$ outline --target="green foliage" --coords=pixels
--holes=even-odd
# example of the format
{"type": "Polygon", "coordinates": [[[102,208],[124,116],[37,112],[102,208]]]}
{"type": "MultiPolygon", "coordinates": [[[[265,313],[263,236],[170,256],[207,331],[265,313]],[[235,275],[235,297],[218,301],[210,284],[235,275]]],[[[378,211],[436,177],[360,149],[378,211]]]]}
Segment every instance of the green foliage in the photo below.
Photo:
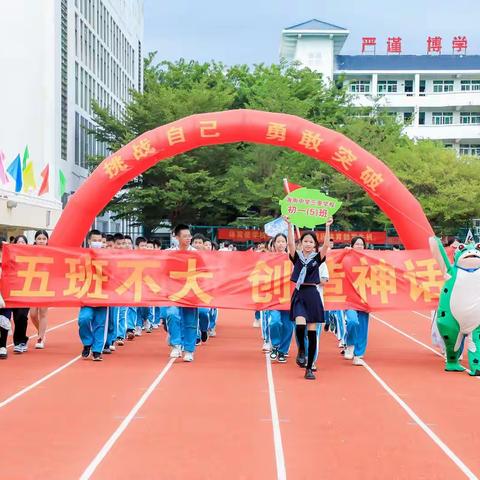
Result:
{"type": "MultiPolygon", "coordinates": [[[[477,185],[480,179],[480,162],[474,159],[456,158],[454,153],[433,142],[413,142],[402,134],[402,127],[390,117],[356,109],[350,105],[345,90],[334,85],[324,86],[320,74],[288,64],[227,67],[219,62],[203,63],[184,61],[155,63],[152,53],[145,61],[144,92],[134,92],[122,119],[118,120],[97,105],[93,106],[99,128],[95,132],[96,137],[114,151],[144,132],[192,114],[242,108],[293,114],[343,133],[386,163],[419,200],[432,223],[448,234],[474,217],[480,217],[477,185]]],[[[251,144],[232,144],[200,148],[159,163],[129,184],[108,206],[119,217],[133,217],[150,229],[166,221],[209,225],[262,225],[279,213],[278,200],[284,197],[282,179],[286,177],[302,186],[319,189],[344,202],[335,224],[343,229],[384,229],[392,225],[362,189],[326,164],[284,148],[251,144]]],[[[92,159],[93,167],[99,159],[92,159]]]]}

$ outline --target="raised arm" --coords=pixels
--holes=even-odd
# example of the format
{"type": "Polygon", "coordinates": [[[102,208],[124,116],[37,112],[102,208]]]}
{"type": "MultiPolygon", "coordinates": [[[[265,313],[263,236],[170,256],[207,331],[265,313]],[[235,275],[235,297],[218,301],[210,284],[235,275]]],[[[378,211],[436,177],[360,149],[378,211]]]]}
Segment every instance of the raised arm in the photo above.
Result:
{"type": "Polygon", "coordinates": [[[290,222],[288,217],[287,216],[283,216],[283,217],[286,222],[288,226],[287,244],[288,248],[289,256],[294,257],[296,250],[293,228],[293,227],[290,222]]]}
{"type": "Polygon", "coordinates": [[[321,258],[325,258],[327,254],[329,246],[330,240],[330,227],[333,223],[333,219],[331,217],[327,222],[326,224],[326,228],[325,233],[324,242],[321,248],[320,249],[320,256],[321,258]]]}
{"type": "Polygon", "coordinates": [[[449,259],[444,247],[443,246],[440,239],[437,237],[430,237],[429,240],[430,249],[434,258],[439,264],[443,274],[450,272],[452,266],[449,259]]]}

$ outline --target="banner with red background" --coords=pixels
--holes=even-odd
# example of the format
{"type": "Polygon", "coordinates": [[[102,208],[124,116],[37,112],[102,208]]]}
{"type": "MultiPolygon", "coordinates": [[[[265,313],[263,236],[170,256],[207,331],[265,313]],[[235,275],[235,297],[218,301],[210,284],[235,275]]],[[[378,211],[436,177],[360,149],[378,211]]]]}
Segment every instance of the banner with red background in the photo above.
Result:
{"type": "MultiPolygon", "coordinates": [[[[28,246],[22,245],[3,245],[2,295],[8,307],[61,306],[142,306],[180,305],[259,310],[266,309],[288,309],[294,286],[290,281],[292,265],[287,256],[269,253],[243,252],[154,251],[150,250],[135,251],[28,246]]],[[[324,287],[326,309],[345,309],[350,308],[368,311],[419,309],[435,309],[444,280],[438,265],[427,250],[403,251],[365,251],[361,253],[350,249],[331,251],[327,263],[331,280],[324,287]]]]}
{"type": "MultiPolygon", "coordinates": [[[[249,241],[258,242],[267,241],[271,238],[267,234],[260,230],[250,229],[228,228],[219,228],[217,234],[218,240],[229,240],[233,242],[245,242],[249,241]]],[[[383,245],[387,243],[387,236],[385,231],[375,231],[371,232],[365,231],[331,231],[331,238],[334,242],[343,243],[350,243],[354,237],[359,236],[363,237],[369,244],[374,244],[383,245]]],[[[317,231],[316,234],[319,241],[323,242],[325,231],[317,231]]],[[[394,244],[400,243],[398,237],[390,237],[395,239],[394,244]]]]}

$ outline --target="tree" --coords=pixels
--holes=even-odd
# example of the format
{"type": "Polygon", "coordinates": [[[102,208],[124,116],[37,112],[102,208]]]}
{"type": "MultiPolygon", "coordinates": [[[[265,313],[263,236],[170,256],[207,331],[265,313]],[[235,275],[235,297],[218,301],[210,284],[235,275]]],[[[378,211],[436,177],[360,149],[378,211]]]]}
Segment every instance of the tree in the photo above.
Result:
{"type": "MultiPolygon", "coordinates": [[[[432,224],[448,234],[475,217],[480,217],[479,196],[475,187],[480,179],[480,162],[471,158],[457,158],[453,152],[434,142],[426,141],[413,142],[403,132],[403,126],[390,116],[375,109],[353,109],[344,88],[334,85],[325,86],[319,73],[290,64],[245,66],[239,65],[228,67],[218,62],[202,63],[184,61],[155,63],[153,53],[145,61],[144,92],[134,92],[122,119],[117,120],[106,110],[94,105],[98,127],[93,134],[114,151],[144,132],[192,114],[232,109],[245,108],[293,114],[341,132],[386,163],[420,202],[432,224]]],[[[344,202],[335,223],[343,229],[373,230],[391,227],[391,223],[361,188],[326,164],[285,148],[241,143],[200,148],[159,163],[128,184],[108,207],[119,217],[133,217],[151,230],[163,222],[211,225],[234,224],[262,225],[280,212],[278,202],[284,196],[282,180],[286,176],[294,182],[310,188],[318,188],[344,202]]]]}

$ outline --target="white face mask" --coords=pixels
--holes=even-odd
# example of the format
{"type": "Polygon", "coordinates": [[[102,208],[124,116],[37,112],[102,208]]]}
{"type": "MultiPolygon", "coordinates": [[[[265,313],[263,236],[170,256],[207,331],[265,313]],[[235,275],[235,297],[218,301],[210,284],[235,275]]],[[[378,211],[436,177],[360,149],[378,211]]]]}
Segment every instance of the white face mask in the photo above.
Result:
{"type": "Polygon", "coordinates": [[[90,243],[90,248],[94,248],[96,249],[103,248],[103,242],[99,241],[101,242],[99,242],[94,241],[90,243]]]}

